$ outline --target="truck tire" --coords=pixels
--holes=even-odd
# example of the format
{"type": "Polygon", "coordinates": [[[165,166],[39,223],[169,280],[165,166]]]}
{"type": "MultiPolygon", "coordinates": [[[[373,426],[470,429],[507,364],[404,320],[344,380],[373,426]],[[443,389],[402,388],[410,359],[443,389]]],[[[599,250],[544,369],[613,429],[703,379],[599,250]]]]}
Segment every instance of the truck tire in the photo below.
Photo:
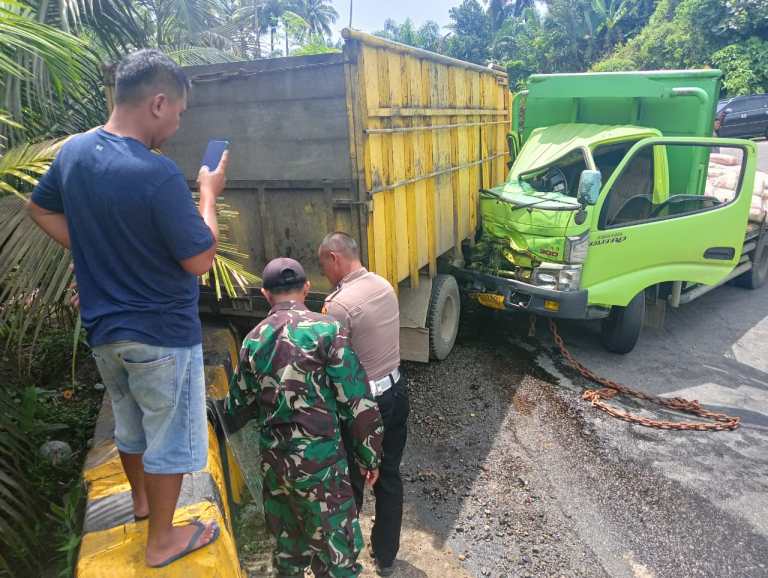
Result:
{"type": "Polygon", "coordinates": [[[633,298],[626,307],[613,306],[608,318],[603,321],[601,339],[603,345],[608,351],[619,354],[626,354],[633,350],[639,338],[643,324],[645,312],[645,292],[643,291],[633,298]]]}
{"type": "Polygon", "coordinates": [[[437,360],[443,360],[448,356],[454,345],[458,331],[461,307],[460,295],[458,285],[454,277],[450,275],[438,274],[433,281],[430,303],[427,318],[427,325],[429,332],[430,358],[437,360]]]}
{"type": "Polygon", "coordinates": [[[768,279],[768,245],[766,238],[762,238],[751,256],[753,268],[739,276],[735,280],[735,284],[740,287],[752,290],[762,287],[768,279]]]}

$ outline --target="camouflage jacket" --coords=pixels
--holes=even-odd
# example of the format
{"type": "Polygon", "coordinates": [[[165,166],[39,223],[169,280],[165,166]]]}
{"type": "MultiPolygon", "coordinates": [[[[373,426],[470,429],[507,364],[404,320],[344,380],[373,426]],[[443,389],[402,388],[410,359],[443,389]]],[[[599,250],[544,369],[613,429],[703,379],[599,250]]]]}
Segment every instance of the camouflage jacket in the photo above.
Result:
{"type": "Polygon", "coordinates": [[[381,453],[383,428],[377,404],[370,394],[366,375],[341,326],[329,317],[309,311],[302,303],[279,303],[270,311],[269,316],[252,330],[244,340],[240,354],[239,367],[231,386],[227,406],[230,411],[237,411],[237,407],[257,405],[256,411],[261,429],[260,443],[262,450],[287,454],[312,455],[315,469],[330,464],[344,455],[341,450],[340,427],[349,427],[354,446],[353,450],[359,465],[367,469],[377,469],[381,453]]]}

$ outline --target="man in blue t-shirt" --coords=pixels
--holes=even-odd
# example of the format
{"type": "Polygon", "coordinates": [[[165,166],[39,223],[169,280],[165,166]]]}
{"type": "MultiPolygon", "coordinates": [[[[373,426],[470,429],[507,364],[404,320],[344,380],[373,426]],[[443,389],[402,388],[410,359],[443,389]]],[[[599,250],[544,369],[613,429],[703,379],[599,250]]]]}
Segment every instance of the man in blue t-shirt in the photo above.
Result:
{"type": "Polygon", "coordinates": [[[125,57],[116,70],[115,106],[107,125],[69,139],[35,189],[28,207],[29,215],[51,238],[71,250],[79,289],[81,315],[100,373],[111,397],[115,418],[115,440],[132,492],[135,519],[150,518],[145,562],[152,567],[163,566],[217,539],[220,530],[215,523],[172,526],[183,474],[204,468],[208,449],[201,328],[198,312],[198,276],[210,270],[215,255],[218,233],[215,203],[225,186],[226,152],[218,167],[202,167],[198,180],[200,195],[199,209],[195,206],[185,179],[173,161],[152,151],[177,132],[190,85],[181,68],[157,50],[142,50],[125,57]]]}

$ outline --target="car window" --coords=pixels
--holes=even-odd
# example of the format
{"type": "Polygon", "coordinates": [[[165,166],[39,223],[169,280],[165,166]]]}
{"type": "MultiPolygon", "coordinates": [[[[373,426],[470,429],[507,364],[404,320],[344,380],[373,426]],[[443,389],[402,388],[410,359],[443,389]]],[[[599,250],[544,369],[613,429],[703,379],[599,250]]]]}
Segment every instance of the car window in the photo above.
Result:
{"type": "Polygon", "coordinates": [[[630,149],[638,140],[633,140],[624,142],[601,145],[595,148],[592,154],[596,167],[601,173],[603,183],[607,182],[621,161],[630,149]]]}
{"type": "Polygon", "coordinates": [[[743,112],[762,107],[763,106],[762,97],[744,97],[735,99],[726,107],[735,113],[743,112]]]}
{"type": "Polygon", "coordinates": [[[737,198],[741,183],[745,156],[743,150],[735,147],[722,147],[715,153],[709,145],[685,145],[669,144],[664,146],[648,145],[637,151],[610,188],[600,215],[600,228],[607,228],[640,224],[647,222],[686,216],[724,206],[737,198]],[[665,186],[655,182],[656,169],[654,154],[654,147],[667,156],[668,168],[665,186]]]}
{"type": "Polygon", "coordinates": [[[653,207],[653,192],[654,174],[653,147],[647,146],[636,153],[613,185],[604,204],[601,214],[601,221],[605,227],[612,227],[624,224],[638,222],[648,218],[653,207]]]}
{"type": "Polygon", "coordinates": [[[587,169],[587,165],[583,149],[574,149],[556,161],[544,167],[532,170],[520,176],[520,181],[529,184],[535,191],[544,192],[556,192],[571,197],[576,198],[578,191],[579,180],[582,172],[587,169]]]}

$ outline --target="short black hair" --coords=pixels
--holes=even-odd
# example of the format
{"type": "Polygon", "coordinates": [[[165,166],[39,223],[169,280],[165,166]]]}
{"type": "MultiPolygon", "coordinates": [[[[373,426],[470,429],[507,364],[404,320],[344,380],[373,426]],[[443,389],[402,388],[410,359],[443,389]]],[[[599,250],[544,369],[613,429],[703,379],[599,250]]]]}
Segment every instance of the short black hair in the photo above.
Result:
{"type": "Polygon", "coordinates": [[[157,89],[161,92],[168,92],[177,97],[181,97],[189,91],[190,83],[186,75],[179,65],[159,50],[153,49],[143,49],[127,55],[117,67],[115,79],[115,100],[116,104],[136,103],[147,97],[151,89],[157,89]]]}
{"type": "Polygon", "coordinates": [[[301,290],[305,285],[306,281],[302,281],[287,285],[283,285],[269,289],[265,289],[274,295],[282,295],[295,292],[301,290]]]}

